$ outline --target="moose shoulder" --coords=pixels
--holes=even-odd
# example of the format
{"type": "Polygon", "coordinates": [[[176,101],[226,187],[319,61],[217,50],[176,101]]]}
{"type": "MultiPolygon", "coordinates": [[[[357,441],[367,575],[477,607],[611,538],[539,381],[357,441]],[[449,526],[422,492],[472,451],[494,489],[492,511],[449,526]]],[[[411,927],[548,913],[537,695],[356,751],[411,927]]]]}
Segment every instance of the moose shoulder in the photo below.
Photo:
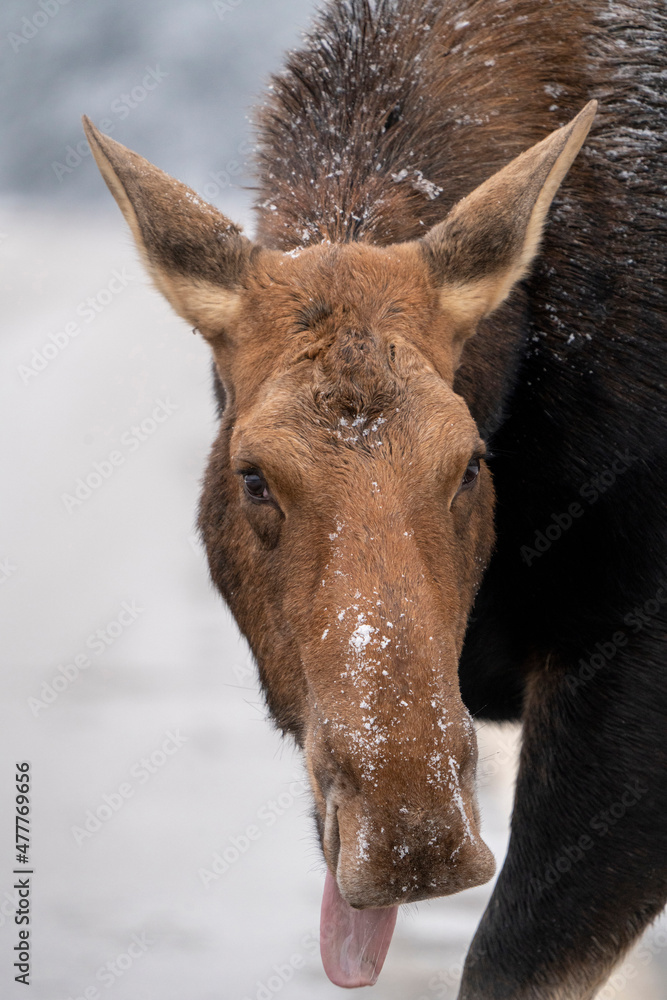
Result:
{"type": "MultiPolygon", "coordinates": [[[[620,956],[667,899],[667,873],[659,832],[666,810],[658,763],[664,756],[665,692],[657,684],[658,643],[666,607],[659,577],[665,510],[650,463],[665,444],[658,407],[657,287],[645,274],[623,281],[600,274],[592,225],[607,233],[626,212],[606,203],[605,163],[586,159],[539,255],[549,209],[593,122],[597,103],[592,99],[571,120],[519,153],[517,129],[502,142],[519,155],[479,178],[481,152],[501,130],[504,96],[485,91],[480,106],[499,117],[488,140],[480,127],[461,144],[460,116],[449,128],[433,69],[459,29],[464,50],[483,67],[493,41],[473,13],[453,28],[449,3],[366,4],[331,3],[305,52],[294,54],[261,118],[259,229],[256,243],[194,192],[83,121],[99,169],[124,214],[149,273],[176,311],[210,342],[224,407],[204,486],[199,519],[213,578],[253,648],[271,714],[304,750],[326,869],[320,944],[325,971],[341,987],[373,984],[383,966],[399,904],[449,894],[489,880],[496,865],[480,833],[475,793],[476,741],[470,714],[525,722],[510,851],[466,962],[461,1000],[584,1000],[593,996],[620,956]],[[626,793],[628,782],[637,792],[620,819],[601,834],[594,821],[626,793]],[[652,597],[658,609],[639,632],[622,631],[624,618],[652,597]],[[475,184],[460,190],[468,164],[447,158],[466,150],[475,184]],[[638,472],[645,476],[641,522],[635,522],[638,472]],[[575,864],[566,848],[591,841],[575,864]],[[372,83],[381,70],[387,87],[381,92],[372,83]],[[651,530],[652,551],[637,543],[651,530]],[[562,856],[557,880],[546,877],[562,856]]],[[[529,54],[508,12],[502,24],[518,54],[515,87],[538,87],[542,34],[529,54]]],[[[463,107],[478,99],[457,56],[450,85],[463,107]]],[[[597,90],[565,60],[560,70],[574,100],[597,90]]],[[[646,254],[629,231],[604,252],[646,254]]],[[[636,215],[653,210],[637,193],[636,215]]]]}

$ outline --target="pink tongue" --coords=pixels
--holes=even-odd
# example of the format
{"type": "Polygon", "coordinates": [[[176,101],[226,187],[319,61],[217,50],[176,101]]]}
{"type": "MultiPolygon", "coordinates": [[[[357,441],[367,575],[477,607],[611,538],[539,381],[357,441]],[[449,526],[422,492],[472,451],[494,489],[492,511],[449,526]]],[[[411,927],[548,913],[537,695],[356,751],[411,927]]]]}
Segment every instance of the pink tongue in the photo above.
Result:
{"type": "Polygon", "coordinates": [[[376,982],[383,965],[391,941],[399,906],[360,910],[353,909],[343,898],[331,873],[327,871],[321,910],[320,937],[321,957],[326,974],[335,985],[347,988],[372,985],[376,982]]]}

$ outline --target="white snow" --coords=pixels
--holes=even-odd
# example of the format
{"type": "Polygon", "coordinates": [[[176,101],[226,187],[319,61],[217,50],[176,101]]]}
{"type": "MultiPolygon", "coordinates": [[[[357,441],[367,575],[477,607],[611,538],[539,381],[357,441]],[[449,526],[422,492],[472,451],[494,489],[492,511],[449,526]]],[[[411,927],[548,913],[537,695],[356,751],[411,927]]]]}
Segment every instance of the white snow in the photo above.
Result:
{"type": "Polygon", "coordinates": [[[442,193],[443,188],[436,185],[435,183],[424,177],[422,171],[418,170],[409,171],[403,167],[399,172],[390,174],[394,183],[400,183],[411,177],[410,183],[413,188],[424,194],[432,201],[442,193]]]}
{"type": "MultiPolygon", "coordinates": [[[[355,650],[357,654],[361,654],[370,641],[373,634],[376,630],[367,623],[360,621],[351,636],[348,644],[355,650]]],[[[362,615],[358,616],[361,620],[362,615]]]]}

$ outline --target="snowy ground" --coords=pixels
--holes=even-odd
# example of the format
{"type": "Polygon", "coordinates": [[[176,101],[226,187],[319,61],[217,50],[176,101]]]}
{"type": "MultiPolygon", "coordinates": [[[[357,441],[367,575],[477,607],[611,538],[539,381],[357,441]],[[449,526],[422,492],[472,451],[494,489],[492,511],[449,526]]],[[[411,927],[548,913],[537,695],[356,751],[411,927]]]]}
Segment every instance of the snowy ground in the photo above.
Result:
{"type": "MultiPolygon", "coordinates": [[[[205,562],[192,533],[199,481],[214,428],[207,347],[174,317],[142,277],[119,214],[63,213],[13,202],[0,205],[0,283],[3,304],[1,469],[5,470],[0,538],[3,687],[0,730],[0,995],[9,999],[29,994],[13,982],[12,949],[17,940],[11,893],[13,858],[12,780],[14,760],[33,762],[33,983],[29,995],[35,1000],[272,1000],[323,1000],[343,995],[323,977],[316,946],[323,868],[315,841],[299,758],[269,727],[243,641],[208,583],[205,562]],[[78,505],[65,498],[97,463],[110,475],[78,505]],[[236,843],[239,858],[205,887],[199,874],[236,843]],[[106,797],[115,808],[95,832],[82,834],[88,810],[95,812],[106,797]],[[53,333],[62,346],[39,371],[39,358],[53,333]],[[160,406],[154,434],[132,432],[160,406]],[[111,452],[121,452],[120,464],[105,466],[111,452]],[[77,672],[76,659],[84,653],[91,663],[77,672]],[[243,839],[250,824],[259,832],[252,842],[243,839]],[[93,296],[94,320],[84,302],[93,296]],[[62,335],[75,322],[76,336],[62,335]]],[[[401,918],[374,1000],[454,1000],[458,966],[488,897],[489,887],[408,909],[401,918]]],[[[515,732],[487,727],[481,731],[483,831],[499,862],[505,851],[516,745],[515,732]]],[[[626,964],[623,979],[603,994],[606,1000],[666,1000],[667,925],[663,922],[626,964]]],[[[248,215],[239,197],[235,216],[248,215]]]]}

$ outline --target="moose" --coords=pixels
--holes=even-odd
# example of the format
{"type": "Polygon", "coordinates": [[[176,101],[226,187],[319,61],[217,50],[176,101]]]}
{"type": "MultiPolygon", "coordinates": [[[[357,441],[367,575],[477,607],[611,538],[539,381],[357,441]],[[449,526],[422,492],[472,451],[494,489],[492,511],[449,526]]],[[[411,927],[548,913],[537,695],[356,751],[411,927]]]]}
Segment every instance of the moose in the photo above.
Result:
{"type": "Polygon", "coordinates": [[[257,232],[253,241],[215,207],[83,119],[92,151],[157,288],[212,347],[220,424],[203,485],[199,521],[213,580],[251,645],[272,720],[303,749],[326,871],[321,918],[321,955],[328,978],[345,988],[374,984],[387,954],[399,905],[462,891],[491,879],[496,863],[482,838],[475,794],[476,740],[473,719],[522,722],[522,746],[508,853],[465,963],[459,1000],[583,1000],[594,997],[618,962],[667,902],[667,734],[665,542],[667,409],[664,398],[666,18],[643,0],[329,0],[301,49],[290,54],[257,112],[257,232]]]}

